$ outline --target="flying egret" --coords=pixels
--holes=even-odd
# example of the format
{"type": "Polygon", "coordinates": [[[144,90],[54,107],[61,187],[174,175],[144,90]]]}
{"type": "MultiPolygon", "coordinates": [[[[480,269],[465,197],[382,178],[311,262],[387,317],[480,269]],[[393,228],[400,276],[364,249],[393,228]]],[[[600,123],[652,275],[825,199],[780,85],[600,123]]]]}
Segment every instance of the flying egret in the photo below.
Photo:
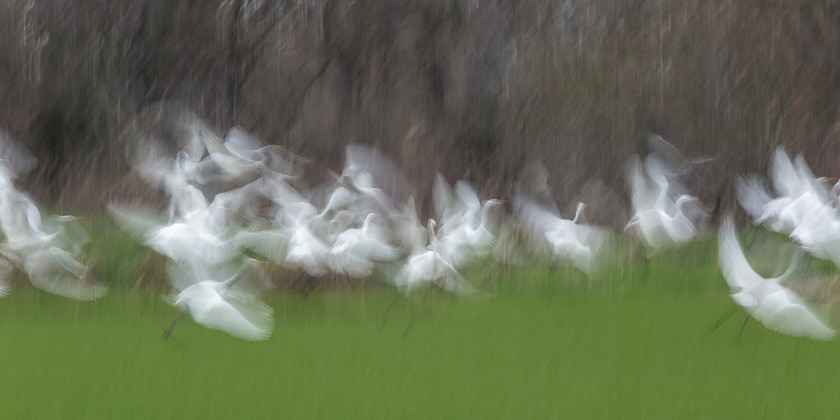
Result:
{"type": "Polygon", "coordinates": [[[481,214],[477,220],[468,214],[462,214],[458,217],[448,221],[446,225],[442,225],[436,239],[436,244],[439,254],[454,266],[460,268],[472,263],[475,259],[490,252],[495,242],[495,237],[487,227],[487,216],[490,209],[504,203],[497,199],[489,199],[481,208],[481,214]]]}
{"type": "Polygon", "coordinates": [[[18,191],[12,186],[0,187],[0,223],[5,239],[0,245],[0,253],[26,273],[31,283],[36,287],[54,294],[79,300],[92,300],[102,297],[107,291],[107,287],[92,280],[87,266],[77,260],[78,254],[81,250],[81,243],[89,239],[85,236],[71,237],[73,232],[77,232],[82,228],[66,229],[60,226],[65,223],[74,223],[78,218],[71,216],[61,216],[53,219],[52,228],[44,226],[39,210],[33,201],[25,194],[18,191]]]}
{"type": "Polygon", "coordinates": [[[793,163],[782,148],[777,148],[772,159],[770,172],[774,189],[779,194],[774,198],[764,187],[760,179],[754,176],[749,178],[739,178],[736,184],[739,202],[751,216],[756,225],[761,224],[773,231],[788,235],[804,221],[811,219],[810,215],[826,207],[833,207],[830,202],[829,192],[823,183],[828,178],[816,178],[800,154],[793,163]]]}
{"type": "MultiPolygon", "coordinates": [[[[686,189],[679,183],[678,177],[685,173],[684,169],[669,169],[665,161],[654,153],[650,153],[643,161],[637,156],[632,157],[628,166],[628,180],[631,190],[631,198],[634,214],[624,230],[634,228],[645,246],[646,251],[655,253],[662,248],[681,244],[690,240],[696,236],[698,225],[706,214],[696,202],[697,198],[687,193],[686,189]]],[[[656,140],[657,144],[673,147],[663,140],[656,140]]]]}
{"type": "Polygon", "coordinates": [[[435,236],[436,220],[429,219],[427,228],[429,233],[429,248],[412,254],[401,270],[396,274],[395,283],[397,289],[407,294],[424,287],[435,285],[450,292],[460,294],[471,294],[477,292],[462,276],[453,265],[448,262],[437,250],[437,240],[435,236]]]}
{"type": "Polygon", "coordinates": [[[503,200],[493,199],[486,200],[483,205],[472,186],[464,180],[457,181],[453,190],[439,172],[436,178],[434,189],[436,210],[441,223],[435,238],[437,252],[452,265],[457,268],[463,267],[482,255],[490,252],[495,240],[494,236],[487,227],[489,210],[494,207],[503,204],[503,200]]]}
{"type": "Polygon", "coordinates": [[[399,250],[389,244],[383,235],[371,228],[371,221],[376,217],[376,213],[370,213],[366,216],[361,228],[351,228],[345,230],[338,235],[330,250],[330,261],[333,266],[333,272],[342,273],[349,277],[358,278],[370,276],[373,271],[375,263],[391,261],[397,258],[399,250]]]}
{"type": "Polygon", "coordinates": [[[532,201],[523,194],[515,194],[514,199],[514,206],[520,219],[528,226],[531,233],[536,236],[540,236],[549,245],[551,253],[560,259],[570,263],[578,269],[586,273],[590,273],[595,256],[600,247],[607,238],[606,232],[599,228],[586,224],[578,223],[587,204],[579,202],[573,219],[565,219],[556,214],[553,209],[547,208],[532,201]]]}
{"type": "Polygon", "coordinates": [[[208,328],[220,330],[238,338],[255,341],[268,339],[273,329],[273,309],[258,299],[256,295],[261,290],[250,290],[240,285],[241,281],[259,285],[264,275],[259,269],[257,260],[246,259],[242,266],[236,267],[234,272],[228,279],[221,281],[213,279],[220,273],[209,270],[193,271],[190,267],[176,266],[172,273],[173,285],[182,287],[174,299],[174,305],[181,310],[164,334],[164,340],[168,339],[177,321],[188,311],[196,322],[208,328]],[[254,278],[243,280],[243,276],[257,276],[256,283],[254,278]]]}
{"type": "Polygon", "coordinates": [[[795,268],[794,260],[786,272],[776,278],[764,278],[755,272],[744,255],[736,236],[734,224],[730,216],[726,216],[721,225],[719,233],[719,262],[724,278],[732,289],[731,297],[739,305],[745,308],[750,315],[772,330],[784,334],[822,340],[834,338],[835,331],[820,320],[799,296],[781,283],[791,276],[795,268]]]}

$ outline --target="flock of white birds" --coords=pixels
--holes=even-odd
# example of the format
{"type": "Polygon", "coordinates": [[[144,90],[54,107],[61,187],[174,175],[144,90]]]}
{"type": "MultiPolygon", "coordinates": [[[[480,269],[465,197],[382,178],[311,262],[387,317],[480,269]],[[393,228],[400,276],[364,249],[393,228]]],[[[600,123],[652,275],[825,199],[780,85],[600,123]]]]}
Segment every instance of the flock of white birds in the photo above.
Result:
{"type": "MultiPolygon", "coordinates": [[[[133,155],[135,172],[167,193],[169,201],[165,214],[114,203],[108,209],[121,226],[167,260],[167,275],[173,291],[169,301],[180,310],[165,336],[171,334],[177,320],[187,311],[197,323],[249,341],[268,339],[274,327],[272,308],[260,300],[260,293],[273,285],[265,268],[269,262],[313,279],[329,275],[343,278],[350,286],[380,269],[384,274],[378,276],[404,294],[432,286],[460,295],[486,295],[459,274],[466,267],[488,257],[510,262],[514,228],[526,236],[531,247],[590,274],[614,232],[582,221],[585,204],[579,202],[574,219],[562,218],[550,195],[545,174],[517,184],[508,207],[503,199],[482,199],[466,180],[451,184],[439,174],[433,182],[434,217],[421,222],[412,196],[402,200],[382,186],[383,177],[399,178],[397,166],[372,148],[349,145],[342,173],[328,184],[302,193],[292,185],[301,174],[300,161],[278,146],[266,145],[237,127],[221,138],[200,121],[183,122],[186,139],[170,155],[158,151],[133,155]]],[[[81,246],[88,238],[71,215],[43,219],[32,200],[14,187],[14,177],[33,168],[35,160],[6,136],[0,147],[5,158],[0,161],[0,227],[3,233],[0,254],[0,293],[7,294],[13,268],[25,273],[34,286],[59,295],[84,300],[100,298],[108,289],[90,277],[88,267],[80,260],[81,246]]],[[[788,236],[814,257],[831,260],[840,267],[840,186],[829,187],[825,179],[815,178],[800,155],[794,162],[779,148],[771,164],[771,190],[758,175],[736,179],[738,200],[756,224],[788,236]]],[[[634,213],[624,230],[639,238],[649,259],[663,248],[676,247],[695,238],[707,212],[680,180],[689,168],[671,163],[666,155],[654,152],[631,158],[626,171],[634,213]]],[[[754,272],[740,247],[730,215],[724,217],[719,230],[719,263],[735,302],[770,329],[785,334],[820,339],[830,339],[836,334],[799,295],[781,283],[795,271],[795,259],[783,275],[767,279],[754,272]]]]}

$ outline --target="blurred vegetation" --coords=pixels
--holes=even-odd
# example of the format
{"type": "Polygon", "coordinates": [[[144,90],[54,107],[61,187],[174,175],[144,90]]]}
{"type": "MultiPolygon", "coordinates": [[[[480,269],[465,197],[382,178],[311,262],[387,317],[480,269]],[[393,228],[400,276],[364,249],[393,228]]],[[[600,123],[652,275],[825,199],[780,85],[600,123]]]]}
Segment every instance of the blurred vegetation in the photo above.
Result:
{"type": "MultiPolygon", "coordinates": [[[[436,418],[608,418],[619,417],[644,418],[832,418],[836,412],[835,363],[840,341],[821,342],[776,334],[751,319],[742,333],[744,310],[710,334],[714,322],[732,306],[712,260],[714,240],[690,244],[689,250],[706,256],[696,261],[668,258],[644,268],[620,266],[643,281],[625,281],[614,275],[592,282],[577,278],[572,269],[556,270],[537,265],[510,268],[509,278],[499,282],[496,297],[486,300],[463,300],[432,290],[407,300],[386,289],[369,289],[356,295],[333,290],[304,297],[294,293],[273,293],[264,297],[275,309],[275,332],[266,342],[245,342],[183,318],[165,346],[159,338],[177,312],[155,293],[130,293],[119,289],[92,304],[17,287],[0,305],[1,358],[10,361],[0,384],[0,393],[15,395],[0,407],[3,418],[25,418],[37,415],[65,418],[215,418],[219,417],[436,418]]],[[[467,276],[488,291],[495,281],[476,272],[467,276]]]]}
{"type": "Polygon", "coordinates": [[[660,133],[690,157],[713,156],[720,158],[698,166],[701,197],[710,206],[734,204],[727,180],[734,173],[765,170],[776,144],[802,153],[818,175],[840,174],[840,121],[837,104],[840,97],[840,7],[834,1],[667,1],[425,0],[409,2],[385,0],[326,1],[316,0],[135,1],[67,0],[56,2],[24,0],[0,4],[0,123],[40,158],[38,170],[23,181],[41,201],[62,207],[101,209],[110,196],[133,193],[124,181],[124,135],[147,106],[165,100],[185,106],[223,130],[235,125],[338,171],[342,165],[344,144],[374,144],[401,165],[424,209],[435,170],[451,179],[468,178],[486,195],[506,197],[519,172],[535,158],[548,165],[556,199],[566,206],[581,198],[591,202],[590,220],[609,224],[626,219],[624,165],[629,154],[642,152],[647,134],[660,133]]]}

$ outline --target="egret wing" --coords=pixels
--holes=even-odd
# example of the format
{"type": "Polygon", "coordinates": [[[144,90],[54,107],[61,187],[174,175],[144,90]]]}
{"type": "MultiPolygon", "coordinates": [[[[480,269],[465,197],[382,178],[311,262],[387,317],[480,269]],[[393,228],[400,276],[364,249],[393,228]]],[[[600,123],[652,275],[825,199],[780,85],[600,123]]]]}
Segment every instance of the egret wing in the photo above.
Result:
{"type": "Polygon", "coordinates": [[[783,196],[794,197],[798,195],[802,192],[802,187],[800,175],[787,154],[780,146],[775,151],[770,170],[774,188],[778,194],[783,196]]]}
{"type": "Polygon", "coordinates": [[[770,295],[766,296],[762,306],[767,306],[763,311],[755,311],[754,316],[770,329],[780,333],[796,336],[800,336],[820,340],[828,340],[834,338],[836,332],[817,317],[813,311],[805,305],[794,292],[779,285],[779,290],[770,295]]]}
{"type": "Polygon", "coordinates": [[[762,280],[749,264],[744,255],[736,236],[734,224],[730,216],[725,216],[723,221],[719,229],[719,238],[718,242],[719,248],[719,263],[724,277],[729,285],[734,289],[739,290],[757,282],[762,280]]]}
{"type": "Polygon", "coordinates": [[[758,220],[762,218],[765,209],[768,203],[773,199],[769,192],[764,188],[762,180],[755,176],[741,177],[736,178],[736,192],[738,201],[744,209],[751,217],[754,223],[759,223],[758,220]]]}
{"type": "Polygon", "coordinates": [[[28,275],[31,283],[36,287],[53,294],[84,301],[93,300],[103,297],[108,290],[107,286],[90,279],[87,266],[75,260],[73,256],[61,249],[53,246],[49,246],[44,249],[33,252],[26,256],[24,260],[24,270],[28,275]]]}

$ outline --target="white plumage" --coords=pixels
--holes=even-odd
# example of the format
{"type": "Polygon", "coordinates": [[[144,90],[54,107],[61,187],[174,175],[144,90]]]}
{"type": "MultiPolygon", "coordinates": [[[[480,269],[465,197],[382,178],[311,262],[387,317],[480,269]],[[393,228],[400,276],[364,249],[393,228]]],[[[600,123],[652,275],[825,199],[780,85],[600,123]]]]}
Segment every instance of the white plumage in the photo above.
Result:
{"type": "Polygon", "coordinates": [[[754,271],[746,259],[736,237],[734,225],[730,217],[726,217],[722,223],[719,234],[719,262],[723,275],[733,292],[731,296],[736,303],[746,309],[750,315],[772,330],[781,333],[796,336],[801,336],[821,340],[827,340],[834,337],[835,331],[820,320],[798,295],[780,283],[790,277],[794,269],[794,264],[781,276],[774,278],[763,278],[754,271]]]}
{"type": "MultiPolygon", "coordinates": [[[[273,330],[273,309],[257,299],[255,291],[244,290],[236,283],[242,281],[252,282],[253,279],[241,280],[243,273],[254,274],[254,269],[248,270],[240,267],[232,277],[224,281],[215,280],[211,278],[200,280],[194,277],[198,272],[187,270],[176,270],[172,275],[181,277],[174,282],[188,284],[175,297],[174,305],[184,311],[188,311],[196,322],[210,329],[216,329],[245,340],[266,340],[273,330]]],[[[204,276],[213,276],[218,274],[205,271],[204,276]]],[[[259,263],[249,259],[246,263],[252,265],[259,263]]]]}

